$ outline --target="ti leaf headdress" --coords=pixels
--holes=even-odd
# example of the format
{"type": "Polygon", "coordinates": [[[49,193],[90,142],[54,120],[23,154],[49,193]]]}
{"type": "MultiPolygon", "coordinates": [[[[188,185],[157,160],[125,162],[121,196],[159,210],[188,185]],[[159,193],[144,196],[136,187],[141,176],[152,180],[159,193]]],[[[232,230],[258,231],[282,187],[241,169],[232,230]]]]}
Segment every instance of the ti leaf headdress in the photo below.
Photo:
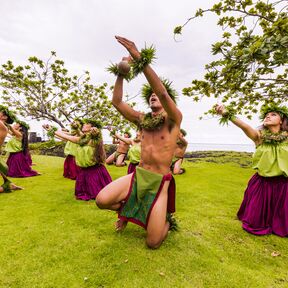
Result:
{"type": "Polygon", "coordinates": [[[25,127],[28,131],[30,128],[29,124],[25,122],[18,119],[16,119],[15,122],[19,124],[21,125],[19,126],[25,127]]]}
{"type": "Polygon", "coordinates": [[[267,114],[271,112],[275,112],[279,113],[280,117],[283,118],[284,116],[288,118],[288,111],[287,107],[283,106],[278,106],[278,105],[274,103],[271,103],[264,105],[261,107],[260,114],[260,119],[263,120],[267,114]]]}
{"type": "MultiPolygon", "coordinates": [[[[171,99],[176,103],[177,94],[176,90],[172,87],[172,82],[167,79],[161,79],[162,84],[163,84],[167,91],[171,99]]],[[[153,92],[152,87],[147,83],[142,86],[142,88],[141,95],[144,99],[147,104],[149,104],[149,99],[153,92]]]]}
{"type": "Polygon", "coordinates": [[[102,125],[99,121],[94,119],[90,119],[86,118],[87,119],[83,119],[83,123],[86,124],[91,124],[93,128],[94,127],[95,127],[99,129],[102,129],[102,125]]]}
{"type": "Polygon", "coordinates": [[[6,124],[11,124],[16,120],[16,116],[14,112],[10,111],[9,111],[8,107],[1,105],[0,106],[0,112],[3,112],[8,118],[6,122],[8,123],[6,124]]]}

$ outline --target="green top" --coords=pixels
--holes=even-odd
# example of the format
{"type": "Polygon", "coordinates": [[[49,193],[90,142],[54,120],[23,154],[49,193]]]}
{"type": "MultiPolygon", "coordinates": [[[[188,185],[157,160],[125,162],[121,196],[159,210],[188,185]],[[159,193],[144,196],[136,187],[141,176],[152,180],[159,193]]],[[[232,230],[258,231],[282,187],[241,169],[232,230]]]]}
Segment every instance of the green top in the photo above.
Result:
{"type": "Polygon", "coordinates": [[[253,156],[253,160],[252,167],[256,169],[259,175],[265,177],[271,177],[283,175],[283,176],[288,177],[288,142],[287,141],[280,143],[276,144],[272,144],[264,143],[258,146],[253,156]]]}
{"type": "Polygon", "coordinates": [[[128,156],[131,163],[134,164],[138,164],[140,162],[141,154],[141,143],[137,143],[133,145],[132,145],[128,152],[128,156]]]}
{"type": "Polygon", "coordinates": [[[94,158],[95,152],[95,147],[94,147],[87,145],[82,146],[78,145],[77,144],[75,156],[76,164],[81,167],[85,168],[87,167],[94,166],[96,163],[95,156],[94,158]]]}
{"type": "Polygon", "coordinates": [[[70,155],[75,156],[78,144],[76,143],[70,142],[72,141],[67,141],[66,146],[65,144],[64,152],[66,156],[70,155]]]}
{"type": "Polygon", "coordinates": [[[22,151],[22,142],[21,140],[16,138],[17,137],[12,137],[7,143],[5,147],[5,151],[10,153],[14,153],[22,151]]]}

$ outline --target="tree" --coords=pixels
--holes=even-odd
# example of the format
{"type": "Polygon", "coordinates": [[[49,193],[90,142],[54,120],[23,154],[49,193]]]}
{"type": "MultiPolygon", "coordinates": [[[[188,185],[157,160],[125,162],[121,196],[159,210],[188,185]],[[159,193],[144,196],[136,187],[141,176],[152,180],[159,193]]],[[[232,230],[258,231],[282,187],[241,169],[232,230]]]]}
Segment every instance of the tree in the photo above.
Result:
{"type": "Polygon", "coordinates": [[[64,127],[66,123],[72,122],[75,117],[86,118],[93,118],[97,119],[104,125],[118,126],[120,131],[130,126],[129,122],[124,120],[113,106],[107,95],[110,91],[106,82],[98,86],[91,84],[88,70],[81,76],[69,76],[68,71],[64,66],[64,61],[56,59],[56,53],[52,51],[49,59],[44,61],[34,56],[28,59],[29,64],[22,66],[15,66],[10,60],[5,64],[1,65],[0,74],[0,84],[2,88],[2,99],[4,103],[17,110],[21,116],[39,120],[44,119],[57,123],[60,127],[64,127]]]}
{"type": "MultiPolygon", "coordinates": [[[[258,1],[255,3],[251,0],[221,0],[211,8],[204,10],[200,9],[181,26],[175,27],[174,34],[181,34],[184,26],[188,24],[191,20],[200,17],[209,12],[219,15],[218,24],[223,30],[222,40],[212,45],[212,54],[220,57],[205,66],[206,72],[203,80],[193,80],[191,86],[183,89],[183,94],[192,97],[194,101],[198,101],[204,97],[213,97],[218,98],[230,105],[237,113],[244,114],[251,119],[252,113],[256,113],[258,104],[265,104],[271,102],[279,103],[284,101],[288,101],[288,81],[287,77],[288,69],[288,35],[287,0],[271,1],[258,1]]],[[[213,108],[206,113],[214,114],[213,108]]]]}

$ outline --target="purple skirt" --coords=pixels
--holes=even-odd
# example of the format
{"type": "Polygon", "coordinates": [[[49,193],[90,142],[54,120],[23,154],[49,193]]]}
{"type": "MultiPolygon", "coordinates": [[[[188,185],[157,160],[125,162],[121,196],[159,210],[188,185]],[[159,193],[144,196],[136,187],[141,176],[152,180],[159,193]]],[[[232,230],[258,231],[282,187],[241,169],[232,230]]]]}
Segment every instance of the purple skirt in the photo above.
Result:
{"type": "Polygon", "coordinates": [[[86,168],[80,168],[80,171],[78,175],[77,174],[75,189],[75,195],[76,199],[88,201],[88,200],[95,199],[99,192],[107,185],[112,181],[111,177],[109,173],[104,165],[100,164],[101,165],[96,165],[86,168]]]}
{"type": "Polygon", "coordinates": [[[7,160],[8,170],[8,174],[6,174],[10,177],[28,177],[37,176],[38,172],[31,169],[31,164],[30,166],[29,158],[21,151],[22,152],[10,153],[8,158],[7,160]]]}
{"type": "Polygon", "coordinates": [[[26,158],[29,165],[32,166],[32,160],[31,155],[29,151],[27,151],[26,154],[26,158]]]}
{"type": "Polygon", "coordinates": [[[253,234],[260,235],[270,234],[272,233],[282,237],[288,236],[288,178],[283,176],[271,177],[262,177],[256,173],[251,177],[244,195],[244,198],[237,215],[242,222],[242,227],[247,231],[253,234]]]}
{"type": "Polygon", "coordinates": [[[130,163],[128,167],[127,174],[129,174],[133,173],[136,169],[136,168],[139,164],[140,163],[134,164],[135,163],[130,163]]]}
{"type": "Polygon", "coordinates": [[[64,169],[63,176],[70,179],[75,180],[80,171],[80,167],[76,165],[75,157],[71,155],[69,155],[65,158],[64,165],[64,169]]]}

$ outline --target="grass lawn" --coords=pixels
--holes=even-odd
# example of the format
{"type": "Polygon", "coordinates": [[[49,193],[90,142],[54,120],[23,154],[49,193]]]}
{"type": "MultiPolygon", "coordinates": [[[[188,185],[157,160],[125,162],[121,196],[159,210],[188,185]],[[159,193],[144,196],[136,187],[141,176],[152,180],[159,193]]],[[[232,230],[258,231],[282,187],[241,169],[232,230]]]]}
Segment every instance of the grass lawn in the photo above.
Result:
{"type": "MultiPolygon", "coordinates": [[[[119,234],[114,232],[115,212],[99,210],[93,201],[86,202],[74,200],[74,181],[62,178],[63,158],[44,156],[33,156],[34,169],[42,173],[41,176],[14,180],[16,184],[23,186],[26,190],[0,195],[0,287],[107,287],[249,287],[288,287],[288,240],[274,235],[256,237],[242,230],[240,222],[234,218],[241,202],[246,185],[253,172],[250,168],[234,162],[222,160],[226,157],[221,157],[185,163],[186,173],[180,176],[176,176],[177,190],[176,216],[180,226],[180,232],[171,232],[159,250],[149,250],[145,245],[145,229],[129,223],[125,231],[119,234]]],[[[108,169],[114,179],[125,174],[127,168],[109,167],[108,169]]],[[[250,161],[248,157],[244,162],[250,161]]]]}

